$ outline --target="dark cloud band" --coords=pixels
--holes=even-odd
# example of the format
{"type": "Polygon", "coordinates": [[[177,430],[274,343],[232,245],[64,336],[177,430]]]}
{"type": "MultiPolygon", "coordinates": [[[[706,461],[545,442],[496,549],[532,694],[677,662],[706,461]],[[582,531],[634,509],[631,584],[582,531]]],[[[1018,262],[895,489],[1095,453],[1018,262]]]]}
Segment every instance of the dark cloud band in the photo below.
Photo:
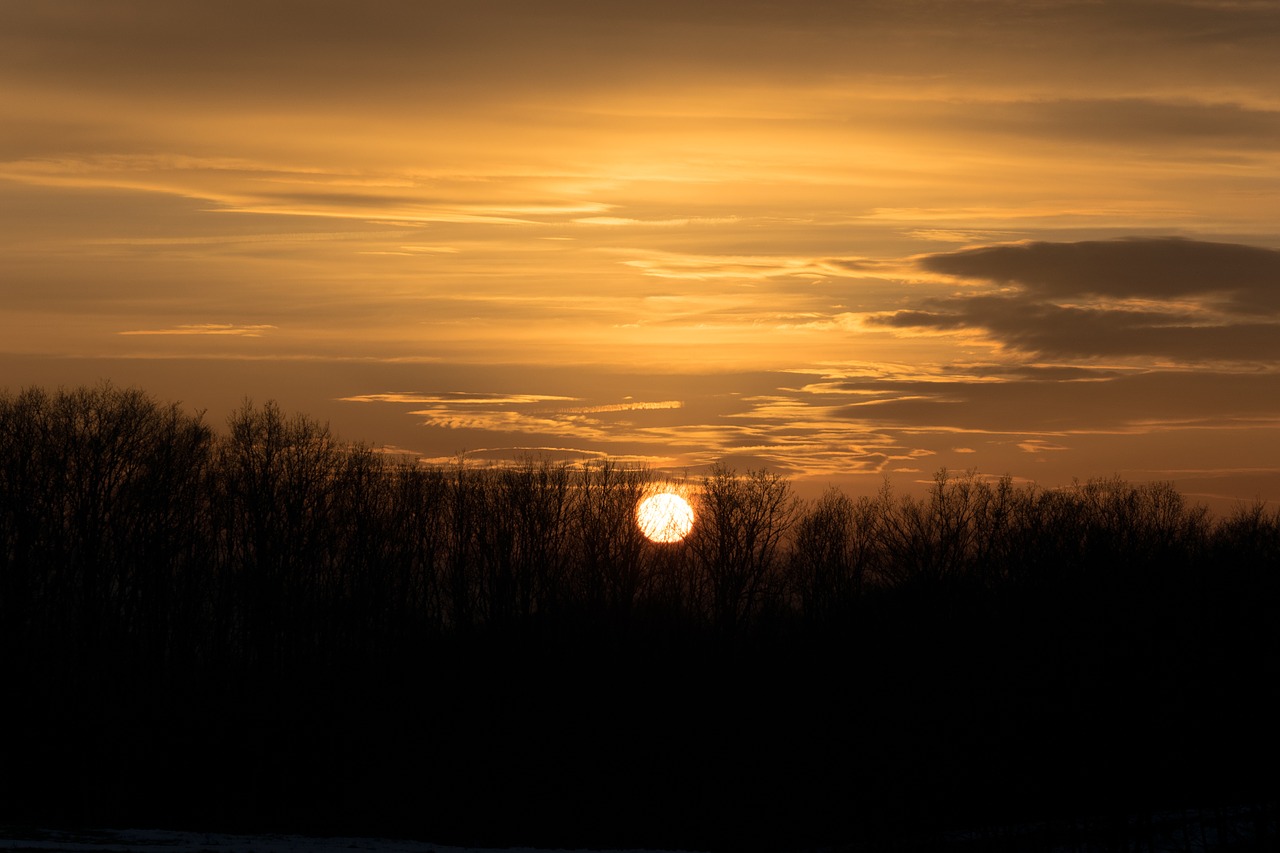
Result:
{"type": "Polygon", "coordinates": [[[1136,239],[1067,243],[1038,242],[988,246],[926,256],[919,261],[925,269],[950,275],[1020,285],[1038,297],[1051,299],[1081,296],[1099,296],[1115,298],[1155,298],[1210,297],[1227,300],[1227,307],[1245,311],[1280,312],[1280,251],[1244,245],[1173,238],[1136,239]]]}
{"type": "Polygon", "coordinates": [[[1020,351],[1061,358],[1148,356],[1187,361],[1280,361],[1280,251],[1244,245],[1167,238],[1065,243],[1042,242],[989,246],[926,256],[918,261],[928,271],[1017,288],[1013,292],[983,293],[928,300],[913,308],[872,316],[867,322],[882,327],[985,332],[1002,345],[1020,351]]]}

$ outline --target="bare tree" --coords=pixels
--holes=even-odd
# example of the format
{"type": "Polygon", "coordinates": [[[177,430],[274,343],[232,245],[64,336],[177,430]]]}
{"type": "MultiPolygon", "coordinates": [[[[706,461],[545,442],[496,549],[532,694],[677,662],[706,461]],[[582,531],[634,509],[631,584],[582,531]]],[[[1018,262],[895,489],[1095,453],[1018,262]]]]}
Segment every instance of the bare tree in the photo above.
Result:
{"type": "Polygon", "coordinates": [[[530,458],[502,468],[493,474],[492,504],[482,529],[487,547],[485,590],[490,620],[499,623],[526,623],[534,614],[554,607],[562,592],[571,508],[571,472],[566,464],[530,458]]]}
{"type": "Polygon", "coordinates": [[[882,501],[864,497],[855,500],[832,488],[801,514],[796,524],[788,567],[788,575],[792,593],[805,620],[816,625],[834,623],[848,614],[861,595],[869,570],[873,570],[880,552],[878,537],[886,508],[882,501]]]}
{"type": "Polygon", "coordinates": [[[892,502],[886,487],[879,498],[879,537],[885,553],[878,572],[881,581],[893,585],[913,584],[931,586],[962,580],[983,583],[993,582],[1005,572],[1013,551],[1019,508],[1026,509],[1033,494],[1029,489],[1018,492],[1007,475],[993,484],[973,471],[955,475],[944,468],[937,471],[927,497],[919,500],[908,495],[892,502]]]}
{"type": "Polygon", "coordinates": [[[82,655],[111,655],[120,642],[145,651],[151,664],[163,664],[173,649],[173,632],[187,629],[196,599],[190,593],[200,578],[202,490],[211,433],[199,416],[186,416],[176,404],[161,406],[141,391],[106,384],[50,394],[38,388],[0,397],[0,550],[4,560],[1,611],[6,625],[34,624],[33,618],[54,634],[41,641],[72,646],[82,655]]]}
{"type": "Polygon", "coordinates": [[[689,540],[696,567],[694,595],[717,626],[732,632],[759,612],[769,599],[777,600],[780,560],[785,537],[795,520],[799,506],[787,480],[780,475],[761,470],[751,471],[740,477],[724,466],[716,466],[704,480],[697,498],[696,522],[689,540]]]}
{"type": "Polygon", "coordinates": [[[444,610],[447,627],[464,632],[483,619],[481,596],[482,582],[482,562],[488,554],[483,541],[485,526],[492,517],[491,478],[485,476],[485,471],[469,468],[461,455],[447,473],[445,500],[447,508],[444,516],[447,557],[443,569],[444,610]]]}
{"type": "Polygon", "coordinates": [[[645,577],[642,559],[645,542],[635,520],[635,512],[651,475],[646,469],[624,467],[608,459],[581,468],[576,481],[572,593],[586,613],[603,613],[610,622],[625,620],[642,589],[645,577]]]}
{"type": "Polygon", "coordinates": [[[444,628],[446,617],[443,583],[448,559],[448,505],[449,485],[446,471],[440,467],[428,466],[415,460],[399,462],[392,471],[393,486],[386,534],[390,537],[388,570],[394,573],[395,593],[405,605],[404,619],[415,621],[422,630],[440,631],[444,628]]]}
{"type": "Polygon", "coordinates": [[[285,416],[274,401],[257,408],[248,402],[228,420],[229,434],[218,446],[215,464],[218,475],[214,483],[220,553],[229,572],[228,589],[238,605],[225,612],[235,621],[225,626],[229,640],[268,667],[283,666],[302,649],[307,626],[316,616],[318,592],[329,579],[322,574],[337,531],[332,507],[335,491],[335,475],[344,451],[325,425],[301,415],[285,416]]]}

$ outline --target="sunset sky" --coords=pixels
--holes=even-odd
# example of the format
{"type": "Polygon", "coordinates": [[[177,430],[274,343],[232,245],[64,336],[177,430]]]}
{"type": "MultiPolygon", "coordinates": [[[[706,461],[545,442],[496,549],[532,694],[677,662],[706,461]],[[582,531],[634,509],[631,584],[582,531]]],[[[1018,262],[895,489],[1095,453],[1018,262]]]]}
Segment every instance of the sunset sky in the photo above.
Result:
{"type": "Polygon", "coordinates": [[[715,462],[787,473],[801,490],[874,491],[885,477],[906,489],[944,466],[1055,486],[1099,476],[1168,480],[1200,502],[1280,498],[1280,3],[1218,0],[1151,2],[852,0],[546,0],[184,3],[171,0],[0,0],[0,386],[132,384],[206,415],[218,427],[246,396],[325,419],[343,437],[446,461],[464,451],[482,461],[535,453],[576,460],[606,456],[696,475],[715,462]]]}

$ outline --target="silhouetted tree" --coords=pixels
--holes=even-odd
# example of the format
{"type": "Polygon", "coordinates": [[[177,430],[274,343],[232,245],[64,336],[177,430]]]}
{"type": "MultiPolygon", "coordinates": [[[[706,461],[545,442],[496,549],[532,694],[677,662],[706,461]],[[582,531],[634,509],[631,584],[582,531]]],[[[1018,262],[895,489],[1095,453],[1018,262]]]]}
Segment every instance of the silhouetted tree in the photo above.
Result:
{"type": "Polygon", "coordinates": [[[801,514],[795,528],[789,563],[789,581],[803,618],[812,625],[828,625],[849,617],[862,592],[868,572],[880,557],[879,529],[885,507],[882,502],[865,497],[855,500],[832,488],[801,514]]]}
{"type": "Polygon", "coordinates": [[[8,630],[53,648],[63,647],[85,667],[123,652],[124,643],[154,666],[163,663],[174,650],[173,632],[184,630],[197,607],[202,539],[199,525],[205,514],[201,491],[212,434],[199,417],[186,416],[175,404],[164,408],[140,391],[104,385],[49,394],[38,388],[0,397],[0,540],[3,544],[3,598],[0,610],[8,630]]]}
{"type": "Polygon", "coordinates": [[[652,472],[607,461],[575,466],[548,460],[432,466],[344,442],[311,418],[246,403],[219,433],[175,407],[106,384],[85,390],[0,392],[0,775],[0,820],[255,822],[333,832],[340,817],[380,831],[443,833],[451,839],[735,848],[838,844],[910,828],[1199,802],[1251,802],[1268,793],[1277,757],[1268,737],[1280,712],[1280,512],[1255,503],[1216,521],[1166,483],[1132,484],[1112,477],[1055,489],[940,470],[924,495],[849,497],[833,490],[806,504],[781,475],[716,467],[698,483],[678,484],[695,502],[695,529],[683,543],[649,543],[636,527],[636,504],[656,487],[652,472]],[[802,815],[802,838],[769,834],[802,815]],[[667,834],[651,832],[652,814],[672,815],[667,834]]]}
{"type": "Polygon", "coordinates": [[[716,466],[704,480],[697,498],[696,523],[688,541],[694,557],[693,595],[717,626],[732,632],[776,598],[779,588],[780,562],[786,537],[797,515],[799,505],[786,480],[780,475],[762,470],[751,471],[741,478],[723,466],[716,466]]]}
{"type": "Polygon", "coordinates": [[[497,624],[527,623],[534,614],[554,608],[562,594],[571,515],[571,472],[566,464],[527,459],[520,463],[506,466],[493,473],[492,500],[482,529],[488,553],[484,597],[488,604],[490,621],[497,624]]]}
{"type": "Polygon", "coordinates": [[[892,584],[916,584],[930,586],[962,580],[980,580],[1000,570],[995,567],[1008,550],[1009,529],[1014,520],[1011,514],[1015,496],[1010,479],[1004,478],[994,486],[971,472],[956,477],[943,469],[936,474],[926,499],[904,496],[894,505],[882,493],[881,538],[886,555],[879,573],[880,580],[892,584]]]}
{"type": "Polygon", "coordinates": [[[392,575],[393,594],[402,604],[406,630],[441,631],[447,622],[445,581],[449,558],[448,516],[450,484],[446,470],[437,467],[428,467],[414,460],[401,462],[393,468],[390,502],[386,508],[388,522],[385,534],[389,540],[382,570],[392,575]]]}
{"type": "Polygon", "coordinates": [[[330,433],[328,427],[302,415],[285,416],[273,401],[258,409],[247,403],[228,420],[229,433],[216,449],[214,490],[215,520],[220,563],[225,569],[225,590],[233,597],[227,615],[232,621],[226,627],[229,644],[270,669],[286,666],[314,644],[324,585],[336,579],[325,574],[332,569],[342,519],[334,512],[338,473],[349,452],[330,433]]]}
{"type": "Polygon", "coordinates": [[[635,512],[650,476],[648,470],[624,467],[608,459],[582,467],[576,481],[577,496],[574,541],[576,552],[571,562],[571,595],[586,612],[602,614],[611,622],[625,621],[643,588],[646,577],[642,556],[646,542],[636,523],[635,512]]]}

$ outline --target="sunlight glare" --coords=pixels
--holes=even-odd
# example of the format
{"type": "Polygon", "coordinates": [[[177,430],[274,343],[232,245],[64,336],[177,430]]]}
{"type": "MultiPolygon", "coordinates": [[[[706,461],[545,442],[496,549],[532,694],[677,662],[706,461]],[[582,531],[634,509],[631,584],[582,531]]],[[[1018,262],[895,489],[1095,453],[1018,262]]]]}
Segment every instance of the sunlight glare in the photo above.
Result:
{"type": "Polygon", "coordinates": [[[648,497],[639,504],[636,511],[637,523],[643,535],[651,541],[659,543],[672,543],[684,539],[692,529],[694,514],[691,506],[684,498],[672,493],[660,493],[648,497]]]}

